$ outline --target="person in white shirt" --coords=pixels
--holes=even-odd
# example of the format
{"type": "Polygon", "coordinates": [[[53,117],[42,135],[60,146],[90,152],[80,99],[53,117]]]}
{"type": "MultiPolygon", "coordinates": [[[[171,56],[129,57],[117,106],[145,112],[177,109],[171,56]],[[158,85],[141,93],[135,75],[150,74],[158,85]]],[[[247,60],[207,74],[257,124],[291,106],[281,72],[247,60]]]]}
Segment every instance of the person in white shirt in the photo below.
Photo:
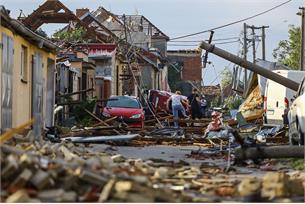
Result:
{"type": "MultiPolygon", "coordinates": [[[[185,109],[182,103],[184,103],[188,104],[188,101],[183,98],[180,91],[176,91],[175,94],[174,94],[168,99],[167,104],[167,108],[169,111],[169,104],[171,100],[172,107],[172,111],[174,118],[175,119],[179,119],[179,111],[181,111],[183,116],[186,117],[187,117],[185,109]]],[[[175,121],[174,123],[175,127],[179,127],[178,125],[178,121],[175,121]]]]}

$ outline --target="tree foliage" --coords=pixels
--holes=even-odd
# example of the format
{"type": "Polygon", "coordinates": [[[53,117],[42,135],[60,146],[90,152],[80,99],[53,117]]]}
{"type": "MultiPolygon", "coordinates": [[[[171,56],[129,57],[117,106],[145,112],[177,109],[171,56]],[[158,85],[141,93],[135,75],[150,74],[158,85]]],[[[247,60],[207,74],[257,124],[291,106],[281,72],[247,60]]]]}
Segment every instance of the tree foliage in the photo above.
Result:
{"type": "Polygon", "coordinates": [[[229,108],[229,110],[236,109],[238,109],[241,104],[242,104],[243,100],[242,98],[237,95],[235,96],[232,95],[230,96],[224,100],[224,104],[228,107],[226,108],[229,108]]]}
{"type": "Polygon", "coordinates": [[[55,33],[54,34],[53,36],[61,40],[72,42],[79,42],[83,41],[83,37],[86,31],[84,28],[80,27],[70,31],[59,31],[55,33]]]}
{"type": "Polygon", "coordinates": [[[278,62],[290,67],[290,68],[295,69],[299,69],[300,56],[301,38],[301,31],[300,27],[295,27],[294,25],[290,25],[289,28],[288,35],[289,33],[289,39],[287,40],[281,40],[279,43],[277,48],[273,50],[273,56],[278,62]]]}
{"type": "Polygon", "coordinates": [[[231,84],[232,82],[233,76],[232,72],[229,69],[225,68],[221,74],[221,87],[224,88],[231,84]]]}

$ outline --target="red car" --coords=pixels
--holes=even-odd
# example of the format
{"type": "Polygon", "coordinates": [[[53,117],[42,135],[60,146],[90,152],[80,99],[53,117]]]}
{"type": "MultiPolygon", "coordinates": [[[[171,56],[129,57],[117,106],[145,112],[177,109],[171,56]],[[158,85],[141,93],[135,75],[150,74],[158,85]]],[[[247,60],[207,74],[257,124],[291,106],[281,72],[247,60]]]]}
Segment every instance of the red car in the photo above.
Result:
{"type": "Polygon", "coordinates": [[[106,105],[103,109],[102,115],[105,117],[113,117],[118,116],[118,119],[121,120],[126,123],[129,127],[142,128],[144,127],[144,110],[138,98],[134,96],[111,96],[107,101],[106,105]]]}

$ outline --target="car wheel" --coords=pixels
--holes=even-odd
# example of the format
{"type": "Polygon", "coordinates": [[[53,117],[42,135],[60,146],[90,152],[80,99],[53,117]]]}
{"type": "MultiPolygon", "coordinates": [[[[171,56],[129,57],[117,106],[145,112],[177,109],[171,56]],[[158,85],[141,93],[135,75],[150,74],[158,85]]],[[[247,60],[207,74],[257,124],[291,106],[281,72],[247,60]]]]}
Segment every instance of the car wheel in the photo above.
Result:
{"type": "Polygon", "coordinates": [[[302,133],[300,125],[298,125],[299,140],[299,145],[304,145],[304,133],[302,133]]]}
{"type": "Polygon", "coordinates": [[[292,145],[298,145],[299,143],[298,139],[299,137],[298,133],[297,132],[291,125],[290,123],[289,128],[288,134],[289,138],[289,144],[292,145]]]}

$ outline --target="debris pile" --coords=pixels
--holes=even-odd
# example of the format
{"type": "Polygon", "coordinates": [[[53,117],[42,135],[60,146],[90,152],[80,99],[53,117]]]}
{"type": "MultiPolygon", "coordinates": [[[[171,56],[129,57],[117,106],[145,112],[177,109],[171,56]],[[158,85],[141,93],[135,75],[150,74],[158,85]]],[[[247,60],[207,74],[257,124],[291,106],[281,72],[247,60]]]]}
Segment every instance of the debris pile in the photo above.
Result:
{"type": "Polygon", "coordinates": [[[259,193],[261,198],[268,201],[279,198],[292,198],[300,199],[304,189],[302,176],[289,177],[286,173],[270,173],[265,175],[263,179],[244,174],[237,169],[233,168],[228,172],[223,168],[204,162],[199,166],[193,166],[184,161],[177,162],[152,159],[145,160],[139,159],[130,159],[118,154],[112,154],[93,150],[90,144],[60,143],[52,143],[48,142],[43,145],[27,143],[20,143],[14,147],[7,145],[1,146],[1,201],[10,202],[135,202],[216,202],[225,200],[242,201],[246,196],[259,193]],[[289,185],[294,185],[298,190],[291,191],[289,185]],[[247,182],[248,178],[252,182],[247,182]]]}

